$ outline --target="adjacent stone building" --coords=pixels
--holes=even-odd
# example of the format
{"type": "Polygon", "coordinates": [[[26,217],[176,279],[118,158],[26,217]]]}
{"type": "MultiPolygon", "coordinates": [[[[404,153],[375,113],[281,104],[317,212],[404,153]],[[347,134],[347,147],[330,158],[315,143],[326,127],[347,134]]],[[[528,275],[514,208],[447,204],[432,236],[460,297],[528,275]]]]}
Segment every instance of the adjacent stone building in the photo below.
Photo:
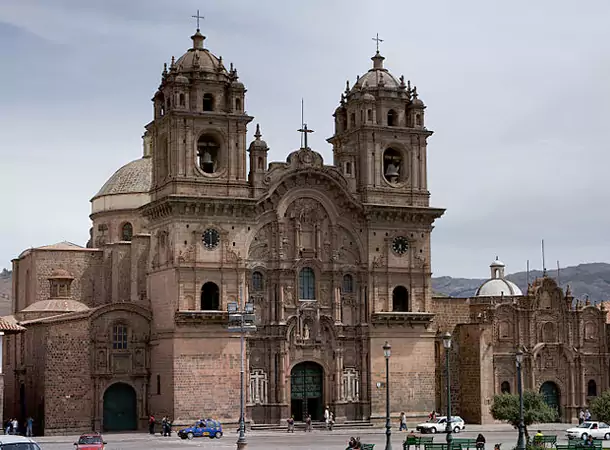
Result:
{"type": "MultiPolygon", "coordinates": [[[[610,333],[606,324],[606,312],[603,304],[595,306],[573,298],[569,289],[564,293],[553,278],[546,276],[533,281],[524,295],[516,285],[505,278],[503,263],[496,259],[491,265],[491,278],[481,285],[474,297],[468,299],[434,298],[435,324],[439,329],[453,332],[454,344],[449,357],[453,371],[452,396],[454,408],[468,423],[491,423],[490,407],[493,396],[502,392],[517,393],[516,350],[521,347],[524,351],[523,374],[523,389],[541,392],[548,403],[559,410],[560,419],[565,422],[576,421],[579,408],[588,406],[588,401],[610,387],[608,341],[610,333]]],[[[437,407],[443,412],[446,404],[444,349],[441,344],[437,344],[437,407]]]]}
{"type": "Polygon", "coordinates": [[[28,331],[8,338],[4,358],[7,415],[35,417],[37,431],[48,434],[97,430],[144,429],[148,414],[169,415],[179,424],[209,415],[225,422],[236,421],[239,413],[239,335],[227,332],[227,304],[249,300],[255,303],[258,329],[247,341],[247,417],[255,423],[276,423],[292,414],[298,421],[308,414],[320,420],[324,405],[329,405],[339,420],[373,420],[385,416],[385,363],[382,347],[386,340],[393,344],[391,360],[393,415],[402,409],[419,418],[435,407],[435,329],[431,324],[433,315],[430,239],[433,223],[444,210],[430,207],[427,180],[427,138],[433,133],[425,127],[425,107],[414,87],[389,73],[379,52],[372,57],[372,67],[344,90],[335,113],[332,166],[307,145],[306,130],[301,148],[288,153],[285,162],[268,162],[268,147],[257,124],[255,139],[248,147],[245,132],[253,117],[246,112],[246,90],[232,64],[229,68],[204,46],[204,36],[197,30],[186,53],[168,64],[153,99],[153,120],[145,127],[143,157],[120,168],[92,199],[91,239],[86,247],[64,243],[26,250],[13,263],[14,318],[28,331]]]}

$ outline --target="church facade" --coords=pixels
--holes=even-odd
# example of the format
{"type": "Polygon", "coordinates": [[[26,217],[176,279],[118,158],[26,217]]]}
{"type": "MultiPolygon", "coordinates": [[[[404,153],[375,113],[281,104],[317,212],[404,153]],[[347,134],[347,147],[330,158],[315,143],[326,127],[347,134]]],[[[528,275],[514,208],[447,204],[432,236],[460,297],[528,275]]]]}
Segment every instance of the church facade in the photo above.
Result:
{"type": "Polygon", "coordinates": [[[171,416],[176,423],[187,423],[204,416],[227,422],[238,421],[240,390],[240,335],[227,331],[229,302],[254,302],[257,330],[247,337],[246,368],[247,418],[255,423],[276,423],[288,417],[320,419],[327,404],[339,421],[377,420],[385,416],[385,360],[382,347],[387,340],[392,346],[390,365],[393,415],[403,410],[418,418],[435,408],[435,344],[439,340],[433,322],[430,239],[433,224],[445,211],[431,207],[427,181],[427,140],[432,133],[425,126],[425,107],[414,86],[384,68],[384,57],[375,53],[371,68],[345,89],[334,115],[335,132],[328,140],[334,151],[331,165],[307,145],[307,132],[302,147],[289,153],[285,162],[268,162],[268,147],[257,124],[255,140],[248,145],[245,133],[253,118],[246,113],[246,90],[232,64],[229,69],[204,46],[204,36],[197,30],[186,53],[166,66],[153,101],[153,120],[145,126],[143,157],[120,168],[92,199],[91,238],[86,248],[66,242],[24,251],[13,263],[13,319],[27,331],[7,338],[4,353],[6,415],[35,417],[38,432],[50,434],[91,430],[144,429],[149,414],[171,416]]]}

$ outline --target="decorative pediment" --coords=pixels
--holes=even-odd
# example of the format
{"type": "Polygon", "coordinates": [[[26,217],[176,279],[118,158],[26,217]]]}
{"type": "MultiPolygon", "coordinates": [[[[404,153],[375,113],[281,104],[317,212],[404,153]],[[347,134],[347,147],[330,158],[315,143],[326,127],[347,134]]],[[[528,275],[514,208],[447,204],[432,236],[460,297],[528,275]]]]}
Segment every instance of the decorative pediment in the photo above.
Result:
{"type": "Polygon", "coordinates": [[[324,165],[322,156],[318,153],[314,151],[309,148],[301,148],[301,149],[291,152],[288,156],[286,160],[288,167],[292,169],[311,168],[322,168],[324,165]]]}

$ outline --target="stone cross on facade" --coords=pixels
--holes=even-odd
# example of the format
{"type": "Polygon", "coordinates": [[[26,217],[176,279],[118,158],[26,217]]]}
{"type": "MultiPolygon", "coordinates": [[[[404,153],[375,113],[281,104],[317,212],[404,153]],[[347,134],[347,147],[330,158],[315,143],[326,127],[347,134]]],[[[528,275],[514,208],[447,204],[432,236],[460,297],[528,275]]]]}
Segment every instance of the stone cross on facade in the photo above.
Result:
{"type": "Polygon", "coordinates": [[[314,130],[311,130],[307,128],[307,124],[305,123],[304,123],[302,128],[298,130],[298,131],[302,133],[303,137],[303,147],[301,148],[308,148],[307,139],[308,134],[314,132],[314,130]]]}
{"type": "Polygon", "coordinates": [[[254,403],[266,403],[266,387],[267,377],[265,372],[261,370],[253,370],[250,375],[251,383],[251,397],[250,401],[254,403]]]}
{"type": "Polygon", "coordinates": [[[379,43],[385,41],[382,39],[380,39],[378,33],[376,33],[376,37],[372,38],[372,40],[376,41],[376,52],[379,53],[379,43]]]}
{"type": "Polygon", "coordinates": [[[201,11],[197,10],[197,14],[193,16],[192,17],[192,18],[196,18],[197,22],[197,30],[200,30],[200,19],[204,19],[204,16],[200,16],[200,12],[201,11]]]}

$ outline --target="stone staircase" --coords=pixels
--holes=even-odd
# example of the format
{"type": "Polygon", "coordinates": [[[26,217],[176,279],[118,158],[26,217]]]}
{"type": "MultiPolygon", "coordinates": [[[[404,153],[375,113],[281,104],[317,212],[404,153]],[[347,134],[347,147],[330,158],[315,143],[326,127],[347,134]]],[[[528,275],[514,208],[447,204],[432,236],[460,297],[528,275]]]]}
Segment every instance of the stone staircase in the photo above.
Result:
{"type": "MultiPolygon", "coordinates": [[[[342,430],[373,428],[374,424],[368,421],[347,421],[345,422],[333,424],[333,429],[342,430]]],[[[286,420],[281,424],[251,424],[251,430],[266,431],[282,431],[286,432],[287,428],[286,420]]],[[[326,426],[325,422],[312,422],[312,428],[315,430],[325,430],[326,426]]],[[[305,422],[295,422],[295,431],[304,431],[305,427],[305,422]]]]}

